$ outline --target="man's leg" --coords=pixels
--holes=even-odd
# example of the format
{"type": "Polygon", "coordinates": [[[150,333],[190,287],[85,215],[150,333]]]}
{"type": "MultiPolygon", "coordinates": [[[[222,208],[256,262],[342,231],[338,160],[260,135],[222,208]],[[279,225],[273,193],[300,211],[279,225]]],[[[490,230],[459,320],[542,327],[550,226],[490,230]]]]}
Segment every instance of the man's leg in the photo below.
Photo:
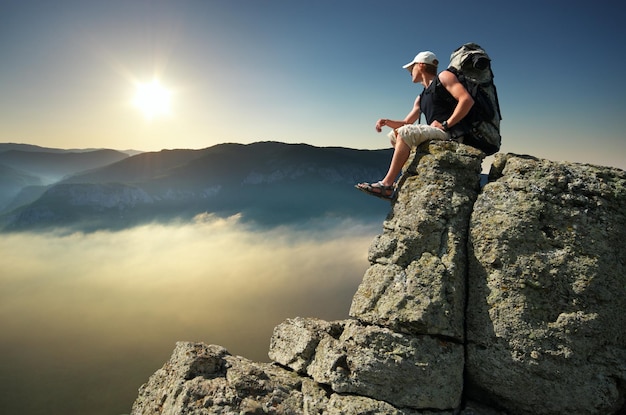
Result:
{"type": "Polygon", "coordinates": [[[385,177],[379,183],[361,183],[356,185],[357,188],[366,192],[380,197],[391,198],[393,194],[393,188],[394,182],[400,173],[402,168],[407,161],[413,148],[428,140],[437,139],[444,140],[449,138],[447,133],[434,127],[419,124],[415,125],[411,124],[400,127],[395,135],[392,131],[390,135],[391,140],[394,145],[394,151],[388,172],[385,177]]]}
{"type": "Polygon", "coordinates": [[[410,156],[411,148],[398,134],[396,141],[391,163],[388,172],[385,177],[385,178],[380,181],[386,186],[392,186],[395,180],[398,176],[402,168],[410,156]]]}
{"type": "Polygon", "coordinates": [[[411,149],[416,147],[428,140],[444,140],[449,138],[449,134],[437,128],[421,124],[410,124],[398,128],[395,137],[395,143],[394,152],[388,173],[382,181],[385,186],[391,186],[400,173],[402,168],[410,155],[411,149]]]}

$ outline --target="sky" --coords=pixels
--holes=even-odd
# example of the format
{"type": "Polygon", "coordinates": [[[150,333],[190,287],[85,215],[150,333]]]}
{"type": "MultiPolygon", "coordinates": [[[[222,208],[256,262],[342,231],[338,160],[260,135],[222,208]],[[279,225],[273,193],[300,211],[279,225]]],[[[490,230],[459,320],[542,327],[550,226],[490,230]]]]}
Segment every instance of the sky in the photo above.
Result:
{"type": "Polygon", "coordinates": [[[490,54],[502,112],[502,151],[546,158],[626,168],[623,70],[626,54],[625,4],[613,1],[452,1],[441,2],[409,1],[181,0],[175,1],[121,0],[66,0],[62,2],[26,0],[3,0],[0,5],[0,142],[18,142],[58,148],[107,148],[152,151],[176,148],[203,148],[225,142],[278,141],[369,149],[388,147],[387,135],[375,133],[374,124],[378,118],[404,119],[422,86],[412,84],[404,65],[419,51],[432,50],[446,66],[451,52],[465,42],[476,42],[490,54]],[[170,103],[164,111],[149,118],[134,104],[138,88],[157,79],[170,103]]]}

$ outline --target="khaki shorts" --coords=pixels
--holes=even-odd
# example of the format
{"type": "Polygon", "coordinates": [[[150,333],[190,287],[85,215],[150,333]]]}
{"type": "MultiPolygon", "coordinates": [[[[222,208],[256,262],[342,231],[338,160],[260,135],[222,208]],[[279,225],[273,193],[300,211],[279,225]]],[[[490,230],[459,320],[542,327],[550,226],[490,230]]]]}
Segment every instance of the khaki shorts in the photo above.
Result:
{"type": "MultiPolygon", "coordinates": [[[[408,124],[401,127],[396,130],[398,135],[409,147],[414,148],[426,141],[431,140],[446,140],[450,139],[449,133],[435,127],[423,124],[408,124]]],[[[396,139],[395,133],[393,130],[387,135],[390,137],[392,145],[395,147],[396,139]]]]}

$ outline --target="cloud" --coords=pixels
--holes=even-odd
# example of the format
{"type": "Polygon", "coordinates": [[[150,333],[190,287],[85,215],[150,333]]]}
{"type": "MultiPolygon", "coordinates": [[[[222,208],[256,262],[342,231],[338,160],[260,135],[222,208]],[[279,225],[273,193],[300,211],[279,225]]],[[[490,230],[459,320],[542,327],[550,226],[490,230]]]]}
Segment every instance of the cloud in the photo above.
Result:
{"type": "Polygon", "coordinates": [[[278,228],[259,232],[240,224],[238,216],[224,219],[202,214],[193,222],[176,226],[154,224],[116,232],[57,234],[16,233],[3,235],[0,241],[0,329],[3,333],[0,350],[4,366],[16,375],[9,384],[0,386],[10,396],[19,396],[42,379],[65,377],[63,390],[49,389],[45,405],[59,404],[57,413],[65,412],[77,392],[103,402],[91,403],[106,413],[127,411],[141,383],[167,360],[177,340],[201,341],[225,346],[230,351],[257,361],[266,361],[271,329],[289,317],[313,316],[329,320],[346,318],[352,298],[368,265],[366,252],[377,229],[356,223],[319,223],[308,229],[278,228]],[[113,396],[98,398],[98,389],[111,387],[113,396]],[[120,409],[110,406],[121,402],[127,406],[120,409]],[[28,374],[38,372],[37,381],[28,374]]]}

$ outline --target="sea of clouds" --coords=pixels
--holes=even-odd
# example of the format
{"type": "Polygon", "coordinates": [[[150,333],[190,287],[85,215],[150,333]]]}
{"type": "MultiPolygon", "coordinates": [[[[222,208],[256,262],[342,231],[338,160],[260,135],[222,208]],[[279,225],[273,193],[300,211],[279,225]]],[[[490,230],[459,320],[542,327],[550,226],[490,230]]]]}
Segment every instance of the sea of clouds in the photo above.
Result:
{"type": "Polygon", "coordinates": [[[197,341],[224,346],[232,353],[258,361],[266,361],[272,329],[286,319],[298,316],[331,320],[347,318],[352,298],[368,266],[367,249],[381,225],[346,221],[315,223],[297,229],[285,227],[260,230],[244,225],[237,216],[222,219],[202,214],[191,223],[171,225],[153,224],[115,232],[60,232],[3,234],[0,240],[0,329],[0,413],[38,414],[43,413],[109,415],[128,413],[140,385],[168,359],[176,341],[197,341]]]}

